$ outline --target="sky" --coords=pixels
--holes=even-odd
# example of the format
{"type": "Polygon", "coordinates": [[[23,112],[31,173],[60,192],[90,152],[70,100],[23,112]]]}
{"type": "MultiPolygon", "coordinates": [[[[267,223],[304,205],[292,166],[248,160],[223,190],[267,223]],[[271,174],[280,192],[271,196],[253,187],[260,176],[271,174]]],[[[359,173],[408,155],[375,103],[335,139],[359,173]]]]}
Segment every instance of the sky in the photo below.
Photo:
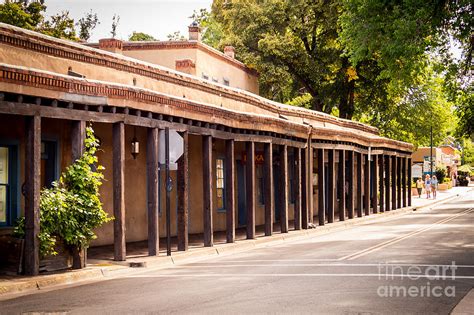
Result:
{"type": "Polygon", "coordinates": [[[69,11],[71,17],[76,21],[78,20],[91,10],[98,15],[100,24],[94,29],[90,41],[95,43],[98,39],[111,37],[110,33],[111,29],[113,15],[116,14],[120,16],[120,21],[117,30],[117,34],[116,38],[126,40],[134,31],[147,33],[158,39],[163,40],[167,40],[167,35],[179,30],[183,35],[187,36],[187,26],[192,22],[190,18],[194,10],[198,10],[202,8],[210,9],[213,0],[128,0],[45,0],[45,5],[47,6],[46,15],[49,16],[65,10],[69,11]]]}

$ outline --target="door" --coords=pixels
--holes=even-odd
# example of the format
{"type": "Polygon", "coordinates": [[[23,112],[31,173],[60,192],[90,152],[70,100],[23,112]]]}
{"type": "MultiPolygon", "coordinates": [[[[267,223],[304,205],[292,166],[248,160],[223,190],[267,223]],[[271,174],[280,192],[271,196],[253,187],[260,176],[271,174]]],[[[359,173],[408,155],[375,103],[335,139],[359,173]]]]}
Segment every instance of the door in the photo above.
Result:
{"type": "Polygon", "coordinates": [[[49,141],[43,140],[41,147],[41,188],[46,187],[50,188],[52,186],[52,182],[58,179],[58,174],[57,165],[58,167],[57,158],[57,141],[49,141]]]}
{"type": "Polygon", "coordinates": [[[245,175],[245,166],[240,159],[236,161],[237,171],[237,180],[238,190],[237,194],[238,204],[238,226],[245,226],[247,223],[246,194],[245,175]]]}

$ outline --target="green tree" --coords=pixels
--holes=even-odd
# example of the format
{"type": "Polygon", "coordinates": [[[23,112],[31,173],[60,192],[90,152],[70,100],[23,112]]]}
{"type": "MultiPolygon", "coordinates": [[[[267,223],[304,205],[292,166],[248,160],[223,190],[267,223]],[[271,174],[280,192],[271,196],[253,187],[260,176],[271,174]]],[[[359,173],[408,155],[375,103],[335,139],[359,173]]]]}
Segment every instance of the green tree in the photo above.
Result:
{"type": "Polygon", "coordinates": [[[175,31],[174,33],[170,34],[167,35],[167,39],[170,41],[182,41],[186,40],[185,36],[182,35],[180,31],[175,31]]]}
{"type": "Polygon", "coordinates": [[[12,25],[31,30],[35,30],[40,23],[44,21],[44,15],[46,8],[42,3],[38,2],[33,2],[27,5],[25,1],[7,1],[0,5],[0,22],[12,25]]]}
{"type": "Polygon", "coordinates": [[[92,34],[92,30],[99,24],[100,24],[97,14],[92,12],[92,10],[85,15],[85,16],[78,20],[79,21],[75,24],[79,27],[79,38],[85,41],[89,40],[92,34]]]}
{"type": "MultiPolygon", "coordinates": [[[[111,219],[103,209],[100,199],[99,189],[103,180],[103,166],[97,165],[98,160],[96,154],[99,144],[91,127],[87,127],[84,154],[65,170],[58,181],[53,183],[53,188],[45,188],[41,191],[40,202],[40,232],[38,236],[40,243],[40,253],[42,257],[49,255],[57,255],[56,246],[58,241],[62,242],[73,251],[78,251],[89,246],[91,240],[96,238],[94,230],[111,219]]],[[[25,233],[24,218],[20,218],[15,231],[16,236],[23,237],[25,233]]]]}
{"type": "Polygon", "coordinates": [[[134,31],[129,37],[128,41],[156,41],[156,39],[151,35],[141,32],[136,32],[134,31]]]}
{"type": "Polygon", "coordinates": [[[217,49],[219,48],[219,44],[223,37],[223,32],[222,25],[216,21],[215,16],[205,8],[198,11],[196,9],[190,17],[193,21],[197,22],[200,26],[202,35],[201,40],[206,44],[217,49]]]}
{"type": "Polygon", "coordinates": [[[58,14],[51,16],[50,20],[45,21],[38,27],[38,31],[42,33],[53,37],[72,40],[77,41],[78,39],[76,36],[76,31],[74,27],[75,23],[74,24],[74,19],[69,16],[69,11],[64,11],[58,14]]]}

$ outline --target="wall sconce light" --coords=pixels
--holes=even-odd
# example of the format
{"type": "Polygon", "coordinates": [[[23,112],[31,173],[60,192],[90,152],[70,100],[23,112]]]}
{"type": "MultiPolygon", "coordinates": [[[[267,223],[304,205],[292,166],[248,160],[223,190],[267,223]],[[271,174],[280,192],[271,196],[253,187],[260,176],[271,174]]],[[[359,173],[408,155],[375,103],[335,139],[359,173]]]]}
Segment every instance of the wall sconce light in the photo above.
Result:
{"type": "Polygon", "coordinates": [[[134,159],[136,159],[136,158],[139,153],[139,143],[136,137],[136,128],[134,131],[134,136],[131,143],[131,153],[134,159]]]}

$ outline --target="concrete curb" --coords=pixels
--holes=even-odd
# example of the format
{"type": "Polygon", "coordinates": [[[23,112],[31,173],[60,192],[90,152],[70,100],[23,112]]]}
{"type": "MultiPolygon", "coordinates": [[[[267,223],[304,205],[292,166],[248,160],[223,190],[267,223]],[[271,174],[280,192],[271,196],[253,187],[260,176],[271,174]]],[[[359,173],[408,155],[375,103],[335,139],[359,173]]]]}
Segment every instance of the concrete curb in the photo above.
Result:
{"type": "MultiPolygon", "coordinates": [[[[418,207],[413,206],[367,216],[359,217],[344,221],[339,221],[312,229],[291,231],[291,233],[277,234],[270,236],[261,237],[251,240],[240,240],[231,244],[218,244],[213,247],[191,249],[190,251],[174,253],[172,256],[146,257],[138,259],[132,259],[127,262],[115,262],[109,266],[91,267],[81,270],[76,270],[58,274],[42,275],[26,279],[19,279],[0,281],[0,297],[12,294],[44,289],[59,285],[78,283],[82,281],[90,280],[109,279],[116,276],[124,275],[137,270],[137,268],[128,268],[130,262],[141,262],[140,266],[146,268],[146,270],[155,269],[160,269],[194,261],[203,260],[211,257],[222,256],[247,251],[256,248],[266,247],[278,244],[301,240],[349,228],[355,226],[372,223],[384,219],[396,216],[400,216],[409,212],[416,211],[427,208],[431,208],[437,205],[448,202],[460,196],[468,193],[474,190],[470,189],[465,192],[456,194],[452,196],[418,207]]],[[[145,269],[139,268],[140,271],[145,269]]]]}

